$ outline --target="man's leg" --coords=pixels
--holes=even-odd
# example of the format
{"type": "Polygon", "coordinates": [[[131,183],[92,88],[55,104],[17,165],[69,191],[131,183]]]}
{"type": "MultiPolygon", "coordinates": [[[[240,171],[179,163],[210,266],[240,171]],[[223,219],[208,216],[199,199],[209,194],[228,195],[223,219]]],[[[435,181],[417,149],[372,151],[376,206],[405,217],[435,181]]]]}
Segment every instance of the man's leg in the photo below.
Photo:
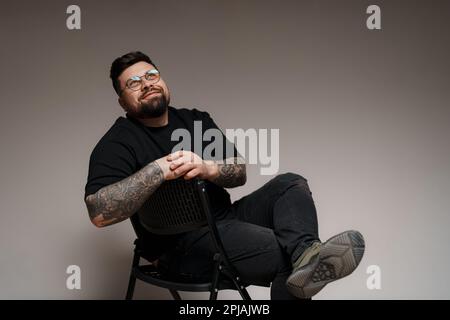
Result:
{"type": "MultiPolygon", "coordinates": [[[[285,284],[292,271],[292,266],[279,244],[272,229],[234,219],[217,221],[217,227],[226,252],[229,259],[236,269],[244,283],[255,285],[263,285],[272,283],[271,290],[271,298],[287,300],[298,298],[289,293],[285,284]]],[[[186,234],[178,241],[177,248],[160,259],[161,265],[172,273],[189,277],[196,280],[209,281],[213,270],[213,257],[216,252],[206,227],[186,234]]]]}
{"type": "Polygon", "coordinates": [[[286,284],[288,291],[300,298],[309,298],[318,292],[328,283],[347,276],[355,270],[362,258],[365,246],[363,237],[358,231],[352,230],[344,232],[331,238],[323,244],[319,241],[317,220],[315,206],[306,179],[296,174],[288,173],[279,175],[254,192],[234,203],[232,207],[234,216],[243,221],[260,225],[273,229],[276,236],[282,248],[288,255],[293,265],[293,271],[286,280],[286,284]]]}
{"type": "Polygon", "coordinates": [[[297,174],[291,173],[285,173],[275,177],[258,189],[250,194],[233,203],[232,208],[232,216],[240,220],[273,229],[276,236],[282,248],[289,257],[293,264],[308,246],[309,247],[314,241],[319,241],[317,217],[315,205],[306,179],[297,174]]]}
{"type": "MultiPolygon", "coordinates": [[[[333,238],[320,247],[316,246],[319,240],[315,206],[306,179],[296,174],[288,173],[275,177],[259,189],[235,202],[230,209],[224,220],[217,221],[218,230],[228,256],[240,274],[244,282],[255,284],[272,281],[271,292],[272,299],[293,299],[294,295],[300,298],[307,298],[316,293],[327,283],[345,275],[356,267],[362,256],[364,243],[362,237],[355,233],[346,233],[344,242],[341,235],[333,238]],[[328,257],[333,256],[343,249],[355,258],[355,250],[347,250],[354,245],[360,252],[355,264],[345,267],[346,273],[333,278],[320,279],[319,283],[313,283],[317,273],[321,273],[325,266],[339,266],[337,260],[327,261],[328,257]],[[300,259],[300,268],[296,268],[300,259]],[[339,242],[337,247],[335,241],[339,242]],[[306,261],[306,266],[302,264],[306,261]]],[[[209,236],[204,228],[186,234],[179,242],[177,250],[163,259],[176,274],[182,273],[198,277],[204,276],[209,277],[213,267],[212,258],[215,251],[209,236]]]]}

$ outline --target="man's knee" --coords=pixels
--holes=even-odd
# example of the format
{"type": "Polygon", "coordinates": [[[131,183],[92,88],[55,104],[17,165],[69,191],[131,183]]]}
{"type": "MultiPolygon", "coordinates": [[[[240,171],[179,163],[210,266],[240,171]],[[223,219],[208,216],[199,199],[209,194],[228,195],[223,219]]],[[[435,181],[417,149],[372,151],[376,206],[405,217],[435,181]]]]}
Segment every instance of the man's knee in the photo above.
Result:
{"type": "Polygon", "coordinates": [[[278,175],[271,180],[268,183],[271,190],[276,192],[280,195],[285,193],[289,189],[294,187],[298,189],[307,196],[312,196],[311,190],[309,189],[308,180],[302,176],[296,173],[290,172],[286,172],[288,173],[283,173],[278,175]]]}
{"type": "Polygon", "coordinates": [[[278,175],[273,179],[279,179],[285,181],[295,181],[302,180],[306,181],[308,180],[304,177],[296,173],[290,172],[286,172],[278,175]]]}
{"type": "Polygon", "coordinates": [[[309,187],[307,181],[307,179],[300,175],[295,173],[289,172],[281,174],[280,174],[275,177],[271,180],[269,182],[270,186],[275,189],[281,190],[283,192],[290,188],[294,186],[299,186],[308,193],[310,192],[309,187]]]}

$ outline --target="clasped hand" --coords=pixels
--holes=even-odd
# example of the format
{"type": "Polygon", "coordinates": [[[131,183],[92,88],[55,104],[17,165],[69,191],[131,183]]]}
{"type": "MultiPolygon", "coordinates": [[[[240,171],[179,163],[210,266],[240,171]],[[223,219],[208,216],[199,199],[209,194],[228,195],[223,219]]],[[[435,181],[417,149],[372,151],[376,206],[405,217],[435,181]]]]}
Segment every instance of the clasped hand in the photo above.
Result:
{"type": "Polygon", "coordinates": [[[156,161],[161,168],[163,172],[165,180],[170,180],[178,178],[182,176],[187,180],[197,177],[201,179],[211,180],[217,176],[219,172],[217,164],[214,161],[204,160],[194,152],[182,150],[170,154],[157,160],[156,161]]]}

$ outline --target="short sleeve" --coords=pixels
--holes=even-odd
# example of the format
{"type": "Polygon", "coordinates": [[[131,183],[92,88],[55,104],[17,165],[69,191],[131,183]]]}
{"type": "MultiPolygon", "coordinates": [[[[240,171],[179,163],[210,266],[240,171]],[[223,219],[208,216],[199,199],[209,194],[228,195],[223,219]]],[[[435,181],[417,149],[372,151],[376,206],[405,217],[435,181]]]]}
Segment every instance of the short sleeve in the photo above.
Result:
{"type": "Polygon", "coordinates": [[[87,182],[85,188],[85,196],[96,193],[99,189],[127,178],[135,172],[137,167],[137,162],[133,151],[129,146],[122,142],[118,141],[101,141],[94,149],[91,155],[89,163],[89,170],[87,182]]]}

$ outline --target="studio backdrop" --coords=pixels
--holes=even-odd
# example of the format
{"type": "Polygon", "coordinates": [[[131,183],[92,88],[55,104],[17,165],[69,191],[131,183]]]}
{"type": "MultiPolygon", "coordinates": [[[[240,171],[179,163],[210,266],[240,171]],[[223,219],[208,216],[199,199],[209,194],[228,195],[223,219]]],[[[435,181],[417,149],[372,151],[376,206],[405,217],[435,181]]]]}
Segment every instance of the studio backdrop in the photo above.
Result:
{"type": "MultiPolygon", "coordinates": [[[[276,144],[279,160],[276,172],[262,174],[260,162],[248,165],[247,184],[230,191],[233,201],[250,193],[279,173],[295,172],[307,178],[317,207],[320,238],[325,239],[343,230],[358,229],[365,235],[366,252],[359,268],[344,280],[331,284],[314,299],[450,299],[449,251],[450,201],[450,122],[449,1],[387,1],[379,0],[261,1],[251,0],[209,1],[204,0],[98,1],[2,1],[0,12],[1,113],[0,120],[0,299],[123,299],[126,291],[135,236],[129,220],[104,228],[96,228],[90,221],[83,197],[90,155],[97,142],[123,112],[109,78],[109,68],[115,58],[133,50],[145,51],[156,64],[171,90],[171,105],[208,111],[221,129],[278,129],[279,137],[276,144]],[[71,287],[68,279],[78,269],[80,286],[71,287]]],[[[172,299],[168,291],[138,281],[135,299],[172,299]]],[[[269,299],[269,288],[252,286],[249,293],[256,299],[269,299]]],[[[225,291],[218,296],[223,299],[240,299],[235,291],[225,291]]],[[[206,294],[181,293],[185,298],[206,299],[206,294]]]]}

